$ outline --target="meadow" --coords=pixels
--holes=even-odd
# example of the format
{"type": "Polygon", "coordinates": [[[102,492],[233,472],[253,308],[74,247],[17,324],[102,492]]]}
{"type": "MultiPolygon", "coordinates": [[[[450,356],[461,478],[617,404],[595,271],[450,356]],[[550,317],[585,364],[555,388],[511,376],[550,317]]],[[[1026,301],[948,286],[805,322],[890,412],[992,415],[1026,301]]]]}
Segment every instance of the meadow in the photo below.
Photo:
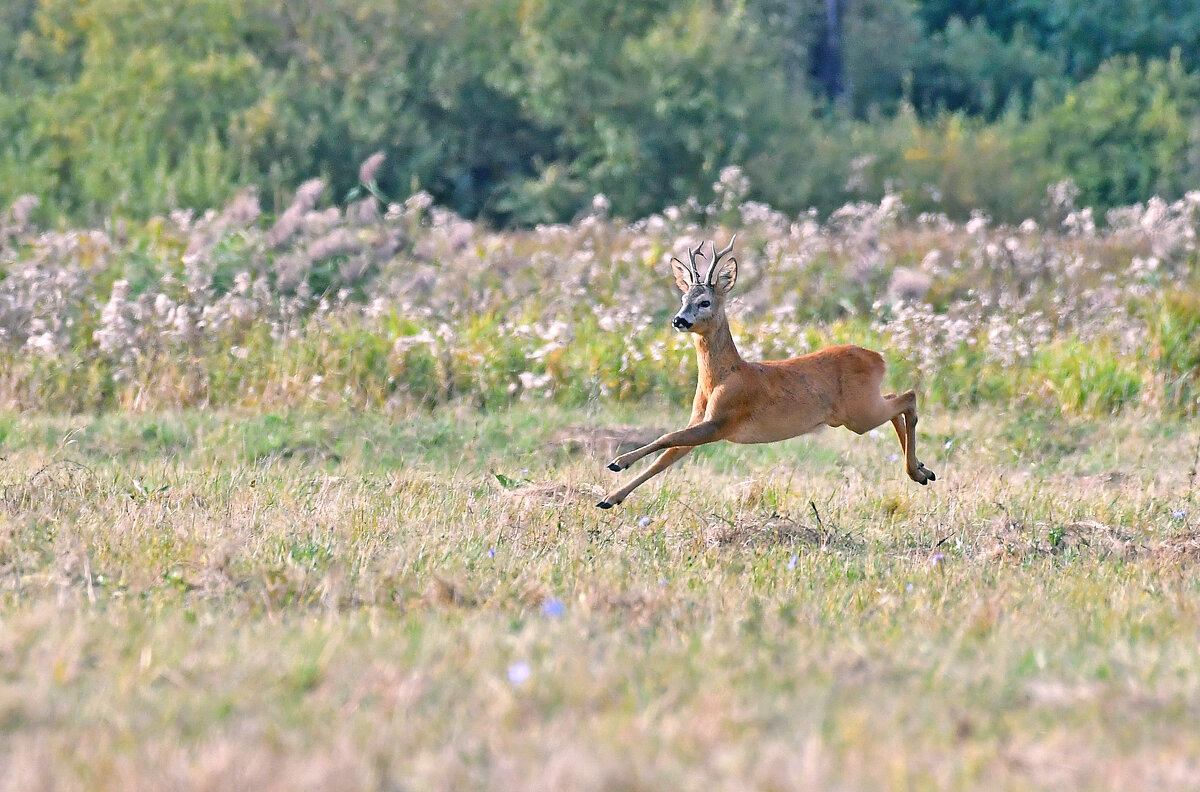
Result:
{"type": "Polygon", "coordinates": [[[603,197],[571,224],[501,232],[467,222],[417,196],[391,204],[370,197],[344,207],[322,204],[323,184],[309,182],[279,217],[264,218],[250,192],[222,209],[84,229],[38,229],[24,200],[6,212],[0,242],[0,789],[548,789],[1185,788],[1200,785],[1200,523],[1198,195],[1114,210],[1099,222],[1064,189],[1048,194],[1043,215],[1016,226],[911,214],[896,200],[846,206],[828,218],[786,216],[747,200],[742,174],[728,170],[711,204],[689,203],[633,223],[611,217],[603,197]],[[729,314],[745,357],[781,357],[847,340],[884,350],[892,384],[920,392],[919,452],[939,480],[919,488],[904,476],[890,427],[859,437],[838,429],[769,446],[707,446],[608,513],[592,505],[617,476],[602,468],[616,450],[683,424],[695,379],[690,343],[667,327],[676,298],[666,260],[692,240],[737,233],[743,273],[729,314]]]}

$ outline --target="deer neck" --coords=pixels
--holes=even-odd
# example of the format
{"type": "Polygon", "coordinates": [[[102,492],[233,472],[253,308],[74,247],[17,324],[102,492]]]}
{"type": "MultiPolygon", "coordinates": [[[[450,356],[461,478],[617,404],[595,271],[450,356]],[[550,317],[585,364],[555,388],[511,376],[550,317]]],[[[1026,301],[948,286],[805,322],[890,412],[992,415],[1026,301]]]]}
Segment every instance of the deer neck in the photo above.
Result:
{"type": "Polygon", "coordinates": [[[727,320],[722,313],[706,332],[694,335],[698,367],[698,388],[710,392],[731,373],[741,365],[742,361],[734,343],[727,320]]]}

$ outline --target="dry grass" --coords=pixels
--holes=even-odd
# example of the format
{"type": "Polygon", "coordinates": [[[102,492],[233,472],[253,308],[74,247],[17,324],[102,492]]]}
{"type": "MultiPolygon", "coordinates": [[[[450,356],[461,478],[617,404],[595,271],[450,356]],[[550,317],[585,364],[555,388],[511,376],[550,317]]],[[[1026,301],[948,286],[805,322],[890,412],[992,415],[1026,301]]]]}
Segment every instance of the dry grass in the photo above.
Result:
{"type": "Polygon", "coordinates": [[[616,426],[655,426],[681,412],[608,414],[522,408],[490,415],[464,411],[404,416],[185,414],[72,418],[9,416],[0,484],[0,789],[553,789],[1182,788],[1200,785],[1198,526],[1187,492],[1194,444],[1179,425],[1128,416],[1107,423],[1039,427],[1040,446],[1028,447],[1027,416],[931,415],[922,423],[923,458],[940,474],[936,485],[918,489],[902,476],[890,432],[861,438],[840,431],[774,446],[707,448],[609,514],[591,507],[616,426]]]}

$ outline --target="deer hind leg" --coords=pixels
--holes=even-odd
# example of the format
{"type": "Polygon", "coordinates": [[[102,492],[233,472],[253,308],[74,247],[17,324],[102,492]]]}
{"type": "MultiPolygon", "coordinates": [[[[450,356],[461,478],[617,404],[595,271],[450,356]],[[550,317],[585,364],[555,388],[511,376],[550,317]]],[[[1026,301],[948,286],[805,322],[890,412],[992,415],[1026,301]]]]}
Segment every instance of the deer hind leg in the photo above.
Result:
{"type": "Polygon", "coordinates": [[[602,509],[609,509],[619,504],[635,489],[646,481],[664,470],[687,454],[692,450],[692,446],[675,446],[667,449],[643,472],[625,485],[609,494],[596,505],[602,509]]]}
{"type": "MultiPolygon", "coordinates": [[[[907,454],[907,431],[903,413],[891,417],[890,421],[896,432],[901,449],[901,456],[906,458],[907,454]]],[[[891,393],[884,395],[883,399],[894,399],[896,395],[891,393]]]]}
{"type": "Polygon", "coordinates": [[[914,391],[910,390],[900,396],[895,397],[896,401],[903,401],[903,410],[891,420],[899,435],[899,427],[896,420],[902,420],[904,425],[904,434],[901,440],[901,446],[905,459],[906,471],[910,478],[918,483],[923,485],[936,479],[935,473],[923,465],[917,458],[915,450],[915,432],[918,419],[916,408],[916,399],[914,391]]]}
{"type": "Polygon", "coordinates": [[[936,479],[936,475],[917,459],[915,449],[915,428],[917,423],[916,400],[915,391],[909,390],[900,395],[892,394],[880,395],[876,403],[846,423],[847,427],[856,432],[862,434],[890,419],[897,434],[905,464],[906,473],[913,480],[923,485],[936,479]]]}

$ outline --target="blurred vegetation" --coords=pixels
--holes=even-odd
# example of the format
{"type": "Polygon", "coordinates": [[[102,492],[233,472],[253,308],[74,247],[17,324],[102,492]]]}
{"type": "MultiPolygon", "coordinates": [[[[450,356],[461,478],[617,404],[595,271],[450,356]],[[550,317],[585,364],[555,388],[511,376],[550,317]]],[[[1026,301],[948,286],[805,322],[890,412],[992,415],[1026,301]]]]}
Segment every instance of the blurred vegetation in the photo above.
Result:
{"type": "Polygon", "coordinates": [[[964,216],[976,208],[1005,221],[1038,215],[1050,184],[1073,179],[1080,203],[1102,209],[1160,196],[1175,199],[1200,176],[1200,8],[1180,0],[970,0],[654,0],[633,4],[614,0],[329,0],[315,5],[294,0],[7,0],[0,9],[0,205],[29,192],[41,198],[40,220],[93,221],[215,206],[252,184],[270,212],[305,178],[323,177],[339,201],[358,187],[357,165],[376,150],[389,155],[374,187],[387,196],[405,196],[421,188],[461,215],[507,226],[569,220],[603,192],[618,217],[639,218],[692,195],[706,201],[722,167],[740,165],[752,184],[751,197],[791,213],[899,192],[909,206],[964,216]]]}
{"type": "MultiPolygon", "coordinates": [[[[669,319],[679,302],[666,260],[694,240],[727,239],[736,228],[743,272],[730,313],[739,347],[748,360],[784,358],[843,342],[887,350],[892,387],[918,387],[924,404],[955,410],[987,406],[1098,417],[1129,409],[1193,417],[1200,408],[1199,191],[1169,204],[1159,199],[1110,211],[1107,225],[1097,228],[1090,209],[1071,209],[1069,193],[1058,197],[1059,223],[997,224],[977,215],[961,225],[940,214],[913,219],[896,197],[841,206],[828,220],[783,214],[744,197],[749,180],[732,166],[721,172],[712,203],[691,200],[632,223],[611,217],[601,201],[573,223],[503,231],[461,218],[419,193],[386,208],[370,194],[344,208],[327,205],[321,181],[305,182],[279,217],[262,216],[257,199],[245,192],[223,208],[58,232],[19,219],[30,203],[0,213],[0,406],[16,410],[91,411],[233,406],[257,410],[333,404],[400,411],[453,403],[487,411],[529,400],[568,406],[648,400],[684,405],[695,385],[691,340],[671,330],[669,319]]],[[[947,121],[947,138],[964,135],[947,121]]]]}

